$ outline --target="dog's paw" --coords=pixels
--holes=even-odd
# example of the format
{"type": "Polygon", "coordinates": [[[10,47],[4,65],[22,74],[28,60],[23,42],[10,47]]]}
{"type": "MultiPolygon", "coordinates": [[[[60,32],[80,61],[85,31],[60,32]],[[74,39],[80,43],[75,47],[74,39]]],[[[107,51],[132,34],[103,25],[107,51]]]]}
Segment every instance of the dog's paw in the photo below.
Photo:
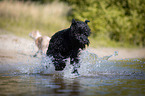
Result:
{"type": "Polygon", "coordinates": [[[78,76],[80,75],[78,72],[78,71],[75,67],[72,72],[72,74],[74,74],[78,76]]]}
{"type": "Polygon", "coordinates": [[[34,56],[33,54],[33,57],[37,57],[36,53],[34,56]]]}
{"type": "Polygon", "coordinates": [[[55,71],[61,71],[65,68],[64,67],[60,66],[55,66],[55,71]]]}

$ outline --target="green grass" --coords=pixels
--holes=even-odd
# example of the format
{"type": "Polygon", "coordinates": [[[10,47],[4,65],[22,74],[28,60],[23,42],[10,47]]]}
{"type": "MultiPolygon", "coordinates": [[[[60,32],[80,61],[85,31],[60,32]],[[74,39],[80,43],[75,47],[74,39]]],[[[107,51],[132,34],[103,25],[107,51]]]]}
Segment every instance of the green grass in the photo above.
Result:
{"type": "MultiPolygon", "coordinates": [[[[38,30],[40,31],[42,35],[46,35],[51,37],[53,34],[60,30],[68,28],[70,26],[70,22],[68,20],[68,16],[67,16],[71,8],[71,7],[64,3],[60,2],[54,2],[46,4],[38,4],[38,3],[14,1],[13,2],[7,1],[0,1],[0,30],[4,30],[2,31],[0,31],[0,34],[8,34],[8,33],[16,35],[22,37],[29,38],[28,34],[33,31],[38,30]]],[[[89,37],[90,41],[90,46],[93,47],[97,48],[100,47],[126,47],[133,48],[131,47],[136,47],[138,46],[130,45],[128,44],[130,43],[124,43],[118,42],[111,40],[107,37],[108,35],[101,32],[101,33],[97,35],[99,36],[93,37],[93,34],[89,37]]],[[[92,20],[89,24],[90,28],[95,27],[95,25],[93,26],[91,26],[91,22],[95,22],[93,21],[92,20]]]]}
{"type": "Polygon", "coordinates": [[[58,2],[54,2],[50,4],[46,4],[42,5],[35,3],[25,2],[27,3],[19,2],[11,2],[4,1],[0,2],[0,29],[8,31],[13,34],[17,35],[18,36],[24,37],[28,37],[28,34],[33,31],[35,30],[39,30],[42,34],[43,35],[45,35],[52,36],[56,31],[69,27],[70,23],[68,22],[66,18],[67,18],[67,14],[70,8],[66,4],[58,2]]]}

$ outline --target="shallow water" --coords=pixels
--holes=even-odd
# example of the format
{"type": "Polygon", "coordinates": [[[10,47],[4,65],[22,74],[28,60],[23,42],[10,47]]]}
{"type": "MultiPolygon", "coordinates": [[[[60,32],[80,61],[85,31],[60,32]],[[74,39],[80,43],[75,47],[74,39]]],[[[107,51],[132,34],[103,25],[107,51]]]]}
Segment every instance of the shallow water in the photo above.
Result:
{"type": "Polygon", "coordinates": [[[4,67],[0,67],[0,70],[4,70],[0,72],[0,96],[7,95],[27,95],[36,96],[40,95],[45,96],[62,96],[60,95],[67,96],[83,96],[110,95],[112,96],[117,95],[124,95],[135,96],[139,95],[140,96],[144,96],[145,92],[145,59],[133,59],[113,60],[109,60],[112,56],[116,56],[118,53],[116,52],[110,56],[98,57],[96,54],[90,53],[87,51],[83,51],[80,57],[80,66],[81,66],[78,70],[80,75],[78,76],[74,74],[71,74],[72,70],[73,69],[71,65],[69,65],[69,60],[67,63],[68,66],[66,66],[65,70],[61,72],[58,72],[54,71],[54,67],[50,59],[51,58],[45,57],[41,58],[40,62],[36,61],[27,61],[27,65],[22,63],[23,64],[16,64],[14,68],[9,66],[9,68],[4,67]],[[8,69],[6,70],[3,69],[8,69]]]}

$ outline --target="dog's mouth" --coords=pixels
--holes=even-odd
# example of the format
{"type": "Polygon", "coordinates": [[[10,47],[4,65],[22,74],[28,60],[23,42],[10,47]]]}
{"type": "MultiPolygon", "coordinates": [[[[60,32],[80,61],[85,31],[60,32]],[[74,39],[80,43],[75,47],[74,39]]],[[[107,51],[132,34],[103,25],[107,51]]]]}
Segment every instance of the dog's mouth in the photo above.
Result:
{"type": "Polygon", "coordinates": [[[77,37],[76,35],[76,39],[79,40],[77,41],[83,45],[89,45],[89,42],[88,37],[82,34],[80,36],[80,33],[77,37]]]}
{"type": "Polygon", "coordinates": [[[89,45],[89,41],[88,38],[84,39],[85,38],[79,38],[81,39],[80,43],[87,45],[89,45]]]}

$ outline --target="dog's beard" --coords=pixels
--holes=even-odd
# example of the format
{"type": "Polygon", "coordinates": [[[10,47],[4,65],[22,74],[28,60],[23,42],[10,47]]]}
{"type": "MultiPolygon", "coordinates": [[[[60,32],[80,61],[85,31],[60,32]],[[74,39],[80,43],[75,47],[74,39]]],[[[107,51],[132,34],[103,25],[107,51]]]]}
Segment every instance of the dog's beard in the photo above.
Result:
{"type": "Polygon", "coordinates": [[[83,34],[79,35],[81,34],[77,35],[79,34],[75,35],[75,37],[76,45],[78,43],[81,49],[84,49],[86,45],[89,46],[89,42],[88,37],[83,34]]]}
{"type": "Polygon", "coordinates": [[[82,36],[77,36],[77,38],[81,44],[88,45],[89,43],[88,37],[84,35],[80,35],[82,36]]]}

